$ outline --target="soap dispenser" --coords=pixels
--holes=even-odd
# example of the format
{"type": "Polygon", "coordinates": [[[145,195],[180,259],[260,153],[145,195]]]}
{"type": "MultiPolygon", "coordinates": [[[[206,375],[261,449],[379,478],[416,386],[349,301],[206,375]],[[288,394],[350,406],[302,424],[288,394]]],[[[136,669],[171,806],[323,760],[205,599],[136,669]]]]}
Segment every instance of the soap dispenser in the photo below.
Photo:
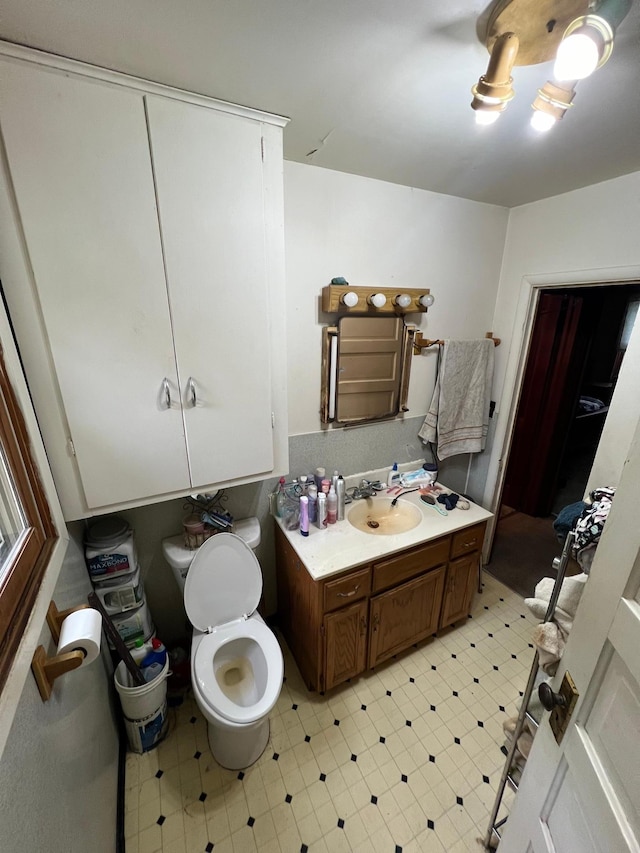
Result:
{"type": "Polygon", "coordinates": [[[398,466],[397,462],[394,462],[393,465],[388,474],[387,482],[387,486],[390,487],[395,486],[399,477],[398,470],[398,466]]]}

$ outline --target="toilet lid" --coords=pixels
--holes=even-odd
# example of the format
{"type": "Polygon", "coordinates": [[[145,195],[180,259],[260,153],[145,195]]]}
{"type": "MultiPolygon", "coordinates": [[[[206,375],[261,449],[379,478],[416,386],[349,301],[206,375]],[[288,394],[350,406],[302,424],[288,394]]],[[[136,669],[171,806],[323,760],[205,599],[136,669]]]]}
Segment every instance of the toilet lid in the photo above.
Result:
{"type": "Polygon", "coordinates": [[[262,577],[259,563],[250,547],[239,537],[230,533],[219,533],[206,540],[196,553],[188,571],[184,592],[185,609],[192,625],[200,631],[206,631],[253,613],[258,605],[262,589],[262,577]]]}

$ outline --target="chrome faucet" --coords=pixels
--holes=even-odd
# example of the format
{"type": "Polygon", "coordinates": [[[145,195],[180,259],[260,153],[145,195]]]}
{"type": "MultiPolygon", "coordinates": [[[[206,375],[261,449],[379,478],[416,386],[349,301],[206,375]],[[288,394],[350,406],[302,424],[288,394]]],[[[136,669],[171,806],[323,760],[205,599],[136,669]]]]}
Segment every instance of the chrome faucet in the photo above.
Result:
{"type": "Polygon", "coordinates": [[[359,486],[356,486],[349,490],[350,497],[355,500],[373,497],[376,493],[371,482],[365,479],[362,479],[359,486]]]}

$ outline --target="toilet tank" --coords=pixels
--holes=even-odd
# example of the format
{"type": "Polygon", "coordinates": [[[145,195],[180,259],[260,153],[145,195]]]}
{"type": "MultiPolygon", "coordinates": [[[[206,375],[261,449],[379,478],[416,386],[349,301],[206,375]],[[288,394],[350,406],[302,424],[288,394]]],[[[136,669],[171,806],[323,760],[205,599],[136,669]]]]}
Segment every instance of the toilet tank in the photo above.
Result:
{"type": "MultiPolygon", "coordinates": [[[[184,592],[185,582],[189,567],[197,551],[189,549],[185,546],[183,534],[165,538],[162,542],[162,548],[165,559],[171,567],[181,592],[184,592]]],[[[235,521],[232,532],[241,538],[255,551],[261,540],[261,533],[259,521],[255,516],[235,521]]]]}

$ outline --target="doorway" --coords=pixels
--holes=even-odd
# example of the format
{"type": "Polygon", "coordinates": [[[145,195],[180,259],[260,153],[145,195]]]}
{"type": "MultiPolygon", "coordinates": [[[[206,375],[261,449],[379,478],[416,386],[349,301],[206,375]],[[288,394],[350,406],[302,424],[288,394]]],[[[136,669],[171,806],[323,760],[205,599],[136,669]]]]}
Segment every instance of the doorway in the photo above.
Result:
{"type": "Polygon", "coordinates": [[[537,581],[552,574],[551,564],[562,546],[552,524],[563,508],[582,500],[640,300],[640,285],[635,284],[541,289],[537,304],[523,377],[497,518],[496,531],[487,571],[524,597],[532,597],[537,581]]]}

